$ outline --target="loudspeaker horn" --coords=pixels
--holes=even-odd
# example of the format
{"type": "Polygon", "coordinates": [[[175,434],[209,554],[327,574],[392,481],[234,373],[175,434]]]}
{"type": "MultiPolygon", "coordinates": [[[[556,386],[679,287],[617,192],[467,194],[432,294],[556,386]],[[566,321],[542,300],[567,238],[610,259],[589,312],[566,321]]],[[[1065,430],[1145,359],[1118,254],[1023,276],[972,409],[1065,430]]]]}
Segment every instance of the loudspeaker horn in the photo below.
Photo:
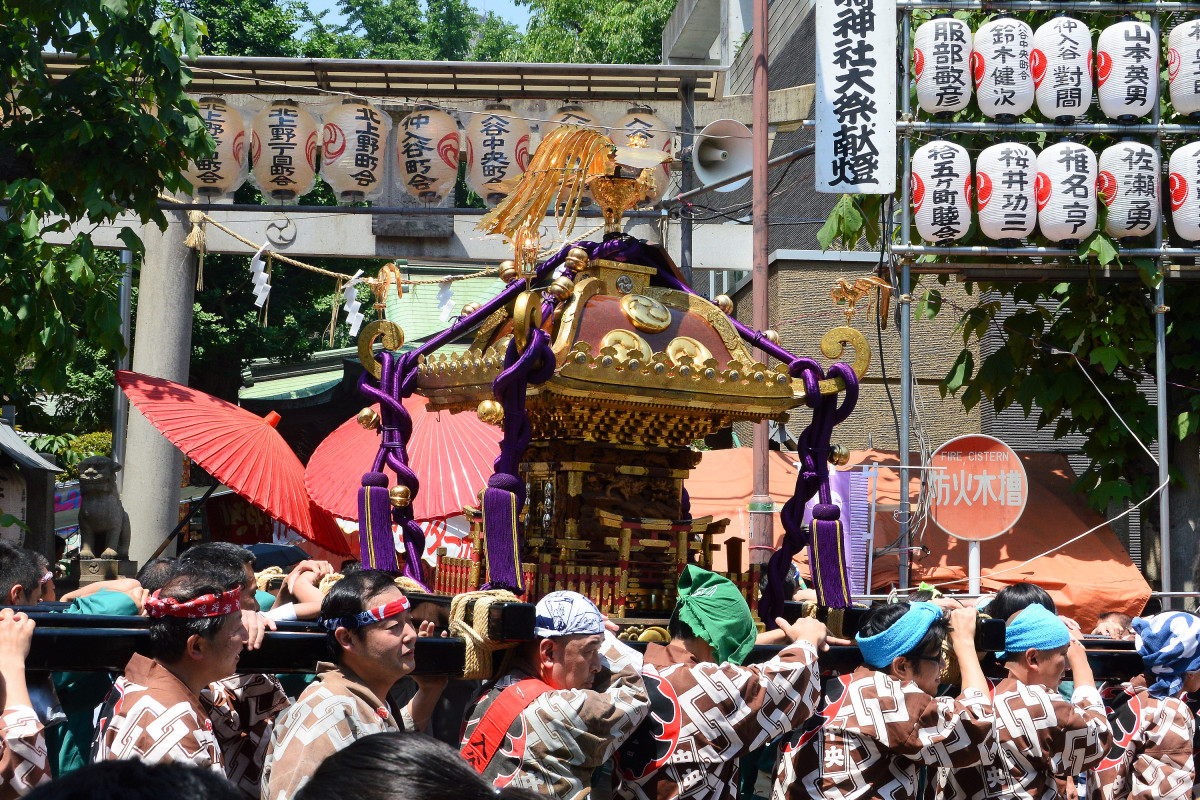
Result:
{"type": "MultiPolygon", "coordinates": [[[[693,163],[696,175],[702,185],[718,182],[738,173],[752,169],[752,143],[750,130],[741,122],[731,119],[722,119],[710,123],[696,136],[693,148],[693,163]]],[[[742,187],[749,181],[748,177],[714,190],[720,192],[730,192],[742,187]]]]}

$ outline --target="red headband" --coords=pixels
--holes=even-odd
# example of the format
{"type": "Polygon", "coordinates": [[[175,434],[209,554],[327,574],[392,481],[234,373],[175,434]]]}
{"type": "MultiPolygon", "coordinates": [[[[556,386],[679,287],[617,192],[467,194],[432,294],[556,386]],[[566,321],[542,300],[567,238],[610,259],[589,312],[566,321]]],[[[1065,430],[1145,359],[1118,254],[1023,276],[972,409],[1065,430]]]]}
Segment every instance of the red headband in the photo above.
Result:
{"type": "Polygon", "coordinates": [[[209,594],[198,597],[190,601],[182,602],[172,598],[160,598],[161,590],[157,590],[145,602],[145,606],[151,618],[155,619],[169,617],[187,619],[201,619],[226,615],[239,611],[241,606],[241,588],[240,586],[218,595],[209,594]]]}

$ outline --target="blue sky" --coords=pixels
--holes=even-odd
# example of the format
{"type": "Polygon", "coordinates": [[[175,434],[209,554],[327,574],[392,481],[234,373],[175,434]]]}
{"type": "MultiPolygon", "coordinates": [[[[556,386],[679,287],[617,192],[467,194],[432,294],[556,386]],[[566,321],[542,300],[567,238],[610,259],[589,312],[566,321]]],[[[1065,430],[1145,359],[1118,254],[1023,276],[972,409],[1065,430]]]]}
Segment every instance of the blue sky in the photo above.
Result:
{"type": "MultiPolygon", "coordinates": [[[[518,6],[511,0],[472,0],[472,4],[483,13],[493,12],[507,21],[517,24],[523,30],[529,16],[529,8],[524,6],[518,6]]],[[[331,12],[326,16],[326,21],[344,21],[337,8],[337,0],[307,0],[308,5],[316,14],[325,9],[331,12]]]]}

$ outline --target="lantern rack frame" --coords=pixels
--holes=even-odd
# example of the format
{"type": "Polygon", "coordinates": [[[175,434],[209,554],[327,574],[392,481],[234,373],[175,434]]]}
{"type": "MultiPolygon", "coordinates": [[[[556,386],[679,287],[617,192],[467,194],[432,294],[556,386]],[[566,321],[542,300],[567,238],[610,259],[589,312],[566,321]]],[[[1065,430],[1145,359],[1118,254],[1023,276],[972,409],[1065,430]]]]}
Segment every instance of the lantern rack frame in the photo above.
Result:
{"type": "MultiPolygon", "coordinates": [[[[912,243],[911,203],[906,191],[911,181],[913,134],[927,131],[969,134],[1010,132],[1014,133],[1111,134],[1149,137],[1163,165],[1163,136],[1200,134],[1200,125],[1163,123],[1160,103],[1154,103],[1149,123],[1081,123],[1070,125],[1039,123],[950,122],[914,119],[910,90],[913,11],[1028,11],[1058,13],[1066,11],[1141,13],[1149,14],[1156,41],[1162,43],[1162,15],[1180,12],[1200,12],[1200,1],[1159,0],[1150,2],[1116,2],[1104,0],[895,0],[898,18],[900,61],[898,73],[899,111],[897,125],[901,148],[903,182],[898,243],[887,242],[891,255],[899,258],[899,323],[901,344],[900,485],[907,485],[911,468],[910,427],[913,392],[911,351],[912,275],[956,273],[970,279],[1021,280],[1074,280],[1098,277],[1105,279],[1139,275],[1138,269],[1116,270],[1083,262],[1075,269],[1058,265],[933,262],[916,261],[916,257],[930,255],[980,257],[1029,256],[1078,258],[1074,249],[1046,247],[1012,248],[993,246],[928,246],[912,243]]],[[[1200,278],[1200,249],[1164,247],[1164,216],[1160,210],[1152,246],[1119,248],[1121,256],[1153,258],[1163,277],[1152,292],[1155,321],[1155,382],[1160,493],[1159,519],[1162,589],[1170,593],[1172,585],[1169,489],[1166,330],[1165,279],[1200,278]],[[1171,265],[1171,259],[1189,259],[1196,267],[1171,265]]],[[[901,589],[909,587],[912,510],[908,493],[903,493],[900,504],[899,575],[901,589]]]]}

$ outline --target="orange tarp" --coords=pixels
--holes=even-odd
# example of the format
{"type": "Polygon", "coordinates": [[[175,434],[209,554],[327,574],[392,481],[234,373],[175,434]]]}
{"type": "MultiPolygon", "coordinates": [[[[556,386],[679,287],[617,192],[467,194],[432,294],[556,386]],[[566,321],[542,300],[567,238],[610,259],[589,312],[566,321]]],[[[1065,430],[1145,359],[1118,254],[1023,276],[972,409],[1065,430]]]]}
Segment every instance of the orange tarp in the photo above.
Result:
{"type": "MultiPolygon", "coordinates": [[[[1028,506],[1012,532],[981,543],[982,589],[992,592],[1014,582],[1029,581],[1048,589],[1062,613],[1075,618],[1085,630],[1091,630],[1099,613],[1116,610],[1136,616],[1149,598],[1151,590],[1111,528],[1071,488],[1075,478],[1064,455],[1038,453],[1021,455],[1030,483],[1028,506]],[[1087,536],[1029,564],[1022,563],[1098,525],[1102,527],[1087,536]]],[[[746,509],[752,493],[752,451],[749,447],[704,452],[701,463],[686,481],[693,516],[730,517],[731,523],[719,541],[730,538],[749,539],[749,514],[746,509]]],[[[923,543],[929,554],[916,553],[911,582],[940,584],[943,591],[966,591],[968,543],[951,538],[930,521],[924,528],[923,543]]],[[[875,544],[878,549],[896,541],[900,528],[893,515],[900,501],[899,471],[881,468],[878,487],[875,544]]],[[[796,476],[793,453],[770,452],[770,492],[778,507],[793,494],[796,476]]],[[[873,570],[873,591],[885,591],[898,584],[898,556],[877,557],[873,570]]],[[[896,453],[869,450],[852,452],[851,464],[899,464],[896,453]]],[[[915,477],[910,482],[910,499],[915,503],[920,482],[915,477]]],[[[723,548],[715,556],[717,570],[726,567],[723,548]]],[[[775,514],[776,543],[784,532],[775,514]]],[[[802,571],[807,574],[806,558],[801,558],[802,571]]],[[[914,544],[922,542],[920,535],[914,535],[914,544]]],[[[742,563],[749,563],[744,550],[742,563]]]]}

